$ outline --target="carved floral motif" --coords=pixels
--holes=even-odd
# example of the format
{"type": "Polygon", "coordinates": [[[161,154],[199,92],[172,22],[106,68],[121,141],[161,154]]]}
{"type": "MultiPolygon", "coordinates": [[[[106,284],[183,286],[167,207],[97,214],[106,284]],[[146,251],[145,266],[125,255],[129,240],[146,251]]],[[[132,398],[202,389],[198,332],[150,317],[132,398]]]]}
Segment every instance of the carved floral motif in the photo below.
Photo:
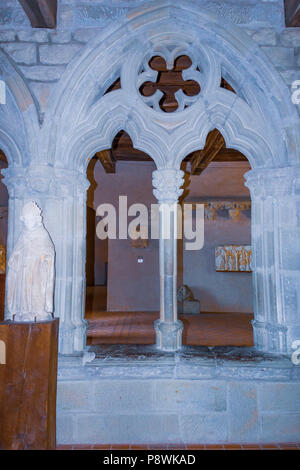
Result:
{"type": "Polygon", "coordinates": [[[153,191],[154,196],[156,197],[160,204],[164,203],[169,204],[177,203],[178,199],[183,192],[182,186],[184,182],[184,172],[180,170],[170,169],[164,169],[162,170],[157,170],[153,172],[153,185],[155,189],[153,191]]]}

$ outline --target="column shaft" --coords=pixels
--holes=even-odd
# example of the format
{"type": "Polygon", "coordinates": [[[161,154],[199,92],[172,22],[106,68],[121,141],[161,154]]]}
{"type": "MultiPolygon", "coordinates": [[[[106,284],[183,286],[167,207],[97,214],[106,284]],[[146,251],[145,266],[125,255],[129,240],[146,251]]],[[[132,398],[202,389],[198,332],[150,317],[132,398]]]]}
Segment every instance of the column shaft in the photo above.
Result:
{"type": "Polygon", "coordinates": [[[156,338],[156,344],[158,349],[165,351],[175,351],[180,349],[183,326],[181,321],[177,319],[177,206],[178,198],[183,191],[179,188],[182,186],[184,173],[182,171],[173,169],[156,170],[153,175],[153,183],[155,187],[154,194],[157,198],[160,205],[159,209],[160,231],[159,249],[160,263],[160,319],[155,322],[156,338]]]}
{"type": "Polygon", "coordinates": [[[253,255],[252,262],[254,297],[254,317],[253,326],[255,347],[260,350],[268,352],[283,354],[290,354],[293,350],[293,341],[300,339],[299,300],[298,294],[300,278],[300,243],[299,216],[300,198],[297,188],[297,182],[300,176],[300,166],[272,169],[256,169],[246,173],[247,185],[251,191],[252,205],[252,243],[253,255]]]}

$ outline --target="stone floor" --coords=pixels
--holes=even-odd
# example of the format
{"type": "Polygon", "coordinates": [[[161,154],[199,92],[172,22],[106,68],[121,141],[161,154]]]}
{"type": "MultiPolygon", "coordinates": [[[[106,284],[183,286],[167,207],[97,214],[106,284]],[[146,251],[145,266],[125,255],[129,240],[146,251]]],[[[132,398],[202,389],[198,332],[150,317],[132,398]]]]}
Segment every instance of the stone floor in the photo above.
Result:
{"type": "Polygon", "coordinates": [[[61,445],[57,446],[57,450],[300,450],[300,443],[294,443],[278,444],[274,443],[257,445],[259,444],[236,444],[198,444],[188,445],[182,444],[170,445],[172,444],[164,445],[133,445],[116,445],[118,444],[110,445],[95,445],[97,444],[89,445],[61,445]]]}

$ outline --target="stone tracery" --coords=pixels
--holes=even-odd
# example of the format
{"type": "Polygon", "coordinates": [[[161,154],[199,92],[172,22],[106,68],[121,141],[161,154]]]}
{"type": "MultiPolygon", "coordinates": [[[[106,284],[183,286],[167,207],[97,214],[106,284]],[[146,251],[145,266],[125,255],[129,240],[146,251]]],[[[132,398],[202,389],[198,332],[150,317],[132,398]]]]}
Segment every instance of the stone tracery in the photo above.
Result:
{"type": "MultiPolygon", "coordinates": [[[[254,263],[254,279],[257,303],[258,294],[264,298],[264,304],[256,303],[256,345],[263,350],[286,351],[294,335],[293,326],[289,325],[285,338],[276,336],[289,313],[289,299],[294,280],[284,271],[291,261],[287,255],[275,284],[277,298],[283,298],[280,306],[274,306],[268,287],[268,278],[263,276],[268,265],[279,268],[281,247],[276,242],[281,233],[280,221],[284,219],[284,210],[274,205],[275,217],[267,220],[275,244],[274,252],[261,254],[260,248],[265,246],[259,215],[270,211],[262,193],[267,193],[274,201],[278,201],[278,191],[284,194],[289,213],[296,214],[296,189],[289,192],[278,182],[287,181],[295,188],[299,162],[299,147],[296,133],[298,121],[287,90],[256,44],[239,30],[228,31],[219,21],[208,16],[202,9],[183,1],[153,3],[150,13],[141,7],[120,26],[119,23],[104,31],[86,48],[84,55],[67,68],[49,102],[42,125],[36,105],[25,83],[15,92],[9,91],[9,109],[24,108],[24,114],[11,112],[19,116],[20,137],[17,143],[13,138],[13,122],[0,120],[0,141],[11,162],[6,177],[10,192],[10,228],[11,240],[16,236],[19,229],[17,222],[24,194],[38,193],[58,252],[58,279],[56,297],[56,308],[62,319],[62,331],[61,352],[81,351],[85,343],[84,302],[85,170],[90,157],[97,151],[110,147],[114,135],[122,129],[129,133],[135,147],[147,153],[154,159],[159,172],[170,170],[178,171],[182,160],[187,154],[204,146],[208,132],[215,128],[220,130],[228,146],[242,151],[248,158],[253,168],[248,177],[253,203],[253,239],[258,248],[254,263]],[[197,81],[202,90],[185,109],[186,97],[177,96],[179,105],[176,113],[164,113],[157,107],[158,99],[151,96],[153,109],[148,106],[139,92],[139,79],[153,55],[164,57],[170,68],[176,58],[184,54],[190,56],[193,66],[183,72],[183,79],[197,81]],[[56,169],[67,175],[69,185],[65,189],[55,178],[56,169]],[[65,213],[67,224],[58,227],[54,220],[57,213],[65,213]],[[220,86],[222,75],[235,90],[236,94],[220,86]],[[121,88],[104,93],[121,76],[121,88]],[[10,175],[14,178],[19,175],[23,187],[9,183],[10,175]],[[75,263],[69,263],[64,253],[65,239],[68,246],[68,255],[75,263]],[[43,169],[40,177],[30,172],[38,165],[43,169]],[[23,178],[24,173],[29,176],[30,182],[23,178]],[[265,286],[261,291],[261,277],[265,286]],[[162,34],[152,25],[158,25],[162,34]],[[72,238],[75,229],[77,238],[72,238]]],[[[296,217],[289,219],[292,234],[296,232],[296,217]]],[[[12,73],[18,75],[5,58],[3,62],[12,73]]]]}

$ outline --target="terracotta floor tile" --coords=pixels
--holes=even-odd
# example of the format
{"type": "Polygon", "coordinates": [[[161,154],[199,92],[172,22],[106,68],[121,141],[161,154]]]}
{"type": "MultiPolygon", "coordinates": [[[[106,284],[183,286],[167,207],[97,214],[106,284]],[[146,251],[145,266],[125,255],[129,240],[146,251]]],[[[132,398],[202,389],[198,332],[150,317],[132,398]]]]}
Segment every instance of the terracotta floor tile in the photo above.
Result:
{"type": "Polygon", "coordinates": [[[285,443],[245,444],[227,444],[186,444],[182,443],[180,444],[107,444],[63,444],[57,446],[57,450],[130,450],[186,450],[224,450],[269,450],[300,450],[300,443],[285,443]]]}
{"type": "Polygon", "coordinates": [[[224,447],[226,450],[241,450],[242,448],[243,447],[239,444],[225,444],[224,447]]]}
{"type": "Polygon", "coordinates": [[[92,448],[93,446],[89,444],[74,444],[73,446],[73,450],[92,450],[92,448]]]}
{"type": "Polygon", "coordinates": [[[167,445],[165,444],[150,444],[146,447],[148,447],[148,450],[167,450],[167,445]]]}
{"type": "Polygon", "coordinates": [[[121,444],[113,444],[112,446],[111,444],[111,449],[114,450],[129,450],[130,446],[131,445],[121,444]]]}
{"type": "Polygon", "coordinates": [[[169,445],[167,446],[168,450],[185,450],[186,448],[185,444],[176,444],[174,445],[169,445]]]}
{"type": "Polygon", "coordinates": [[[130,446],[130,449],[135,450],[147,450],[148,446],[147,448],[147,445],[134,445],[134,444],[130,446]]]}
{"type": "Polygon", "coordinates": [[[276,444],[261,444],[261,448],[264,450],[271,449],[269,450],[274,449],[279,449],[279,446],[276,444]]]}
{"type": "Polygon", "coordinates": [[[101,444],[97,445],[99,444],[93,446],[93,450],[109,450],[111,449],[111,445],[109,444],[104,445],[106,444],[99,445],[101,444]]]}
{"type": "Polygon", "coordinates": [[[186,445],[186,449],[191,450],[203,450],[205,449],[205,445],[201,444],[193,444],[189,445],[186,445]]]}
{"type": "Polygon", "coordinates": [[[279,444],[280,449],[285,450],[299,450],[299,448],[297,444],[279,444]]]}
{"type": "Polygon", "coordinates": [[[249,450],[261,450],[261,446],[258,444],[242,444],[242,449],[249,450]]]}
{"type": "Polygon", "coordinates": [[[224,450],[224,445],[219,444],[217,445],[207,444],[206,446],[205,444],[205,449],[208,450],[224,450]]]}

